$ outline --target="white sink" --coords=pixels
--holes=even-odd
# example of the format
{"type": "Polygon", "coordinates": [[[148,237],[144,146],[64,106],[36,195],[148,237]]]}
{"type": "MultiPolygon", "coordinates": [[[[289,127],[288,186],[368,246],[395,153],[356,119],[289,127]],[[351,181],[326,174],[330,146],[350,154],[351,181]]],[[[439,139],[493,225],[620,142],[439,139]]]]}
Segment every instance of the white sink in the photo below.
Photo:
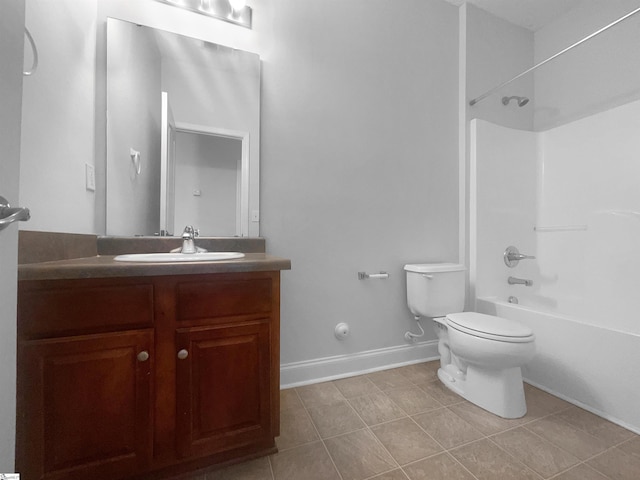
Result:
{"type": "Polygon", "coordinates": [[[244,257],[245,253],[235,252],[202,252],[193,254],[177,253],[159,253],[131,254],[119,255],[115,257],[115,261],[130,262],[164,263],[181,262],[198,262],[217,261],[235,259],[244,257]]]}

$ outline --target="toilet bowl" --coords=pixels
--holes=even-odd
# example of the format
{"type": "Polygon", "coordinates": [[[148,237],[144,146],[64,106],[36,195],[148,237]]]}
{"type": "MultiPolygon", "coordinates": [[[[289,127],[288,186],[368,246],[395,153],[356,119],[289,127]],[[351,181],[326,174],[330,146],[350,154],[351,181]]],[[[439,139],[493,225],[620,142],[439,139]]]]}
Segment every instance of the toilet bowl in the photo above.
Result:
{"type": "Polygon", "coordinates": [[[519,418],[527,413],[521,371],[521,367],[530,361],[535,353],[535,336],[530,328],[508,319],[472,312],[462,312],[464,303],[464,266],[456,264],[413,264],[404,266],[407,273],[407,296],[409,308],[417,318],[426,317],[433,319],[436,329],[441,366],[438,371],[438,377],[449,389],[471,402],[503,418],[519,418]],[[436,293],[438,298],[430,299],[436,293]]]}
{"type": "Polygon", "coordinates": [[[440,342],[450,349],[451,362],[439,368],[438,377],[447,387],[471,402],[503,418],[519,418],[526,414],[526,404],[520,367],[531,361],[535,353],[535,338],[532,331],[526,327],[506,319],[472,312],[449,314],[443,319],[433,319],[439,323],[443,321],[446,325],[443,332],[441,328],[440,342]]]}

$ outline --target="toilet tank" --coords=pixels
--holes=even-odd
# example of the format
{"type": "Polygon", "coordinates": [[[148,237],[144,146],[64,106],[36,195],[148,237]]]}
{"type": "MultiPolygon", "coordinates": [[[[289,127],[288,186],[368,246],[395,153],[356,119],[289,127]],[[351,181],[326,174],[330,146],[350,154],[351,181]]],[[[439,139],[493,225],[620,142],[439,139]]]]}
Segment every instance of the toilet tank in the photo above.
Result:
{"type": "Polygon", "coordinates": [[[410,311],[416,316],[431,317],[441,317],[451,313],[463,312],[465,300],[465,268],[462,264],[448,263],[431,263],[429,264],[409,264],[404,267],[407,279],[407,300],[410,311]]]}

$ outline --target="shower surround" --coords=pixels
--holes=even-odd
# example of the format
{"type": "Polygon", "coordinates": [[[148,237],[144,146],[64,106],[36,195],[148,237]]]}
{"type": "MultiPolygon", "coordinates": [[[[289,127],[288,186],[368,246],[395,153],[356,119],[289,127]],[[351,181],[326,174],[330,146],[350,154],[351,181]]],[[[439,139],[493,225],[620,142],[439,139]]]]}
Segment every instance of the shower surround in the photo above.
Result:
{"type": "Polygon", "coordinates": [[[640,165],[638,158],[640,152],[640,100],[542,132],[521,131],[499,126],[480,120],[471,121],[470,214],[470,285],[478,311],[515,318],[531,327],[537,335],[538,354],[522,374],[530,382],[635,431],[640,433],[640,380],[635,367],[640,364],[640,301],[638,275],[640,271],[640,165]],[[502,260],[502,253],[508,245],[515,245],[522,253],[536,256],[536,260],[523,260],[514,268],[508,268],[502,260]],[[508,285],[507,279],[510,275],[533,280],[533,286],[508,285]],[[505,303],[510,296],[518,297],[519,307],[505,303]]]}

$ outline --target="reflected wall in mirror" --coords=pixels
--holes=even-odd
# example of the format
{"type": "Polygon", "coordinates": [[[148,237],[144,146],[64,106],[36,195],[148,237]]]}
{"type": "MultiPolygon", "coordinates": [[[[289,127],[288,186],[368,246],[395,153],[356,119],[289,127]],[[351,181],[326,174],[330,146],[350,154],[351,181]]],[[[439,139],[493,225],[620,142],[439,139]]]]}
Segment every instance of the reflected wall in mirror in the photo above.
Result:
{"type": "Polygon", "coordinates": [[[110,235],[153,235],[161,232],[179,236],[186,224],[193,224],[205,236],[259,236],[258,222],[251,222],[249,212],[259,212],[259,163],[260,61],[258,55],[115,19],[107,20],[107,155],[106,232],[110,235]]]}

